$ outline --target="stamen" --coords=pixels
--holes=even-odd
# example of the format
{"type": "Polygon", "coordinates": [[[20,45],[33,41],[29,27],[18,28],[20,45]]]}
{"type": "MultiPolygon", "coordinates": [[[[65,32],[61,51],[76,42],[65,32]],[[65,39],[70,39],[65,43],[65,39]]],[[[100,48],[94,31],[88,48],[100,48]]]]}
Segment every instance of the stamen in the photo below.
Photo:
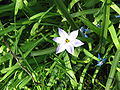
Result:
{"type": "Polygon", "coordinates": [[[66,39],[65,41],[66,43],[70,42],[70,40],[66,39]]]}

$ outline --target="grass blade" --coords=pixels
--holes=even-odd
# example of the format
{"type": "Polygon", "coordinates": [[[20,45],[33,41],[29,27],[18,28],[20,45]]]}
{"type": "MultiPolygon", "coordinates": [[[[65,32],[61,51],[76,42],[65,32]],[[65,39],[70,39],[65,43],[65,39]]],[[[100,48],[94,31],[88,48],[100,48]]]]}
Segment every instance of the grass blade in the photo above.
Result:
{"type": "Polygon", "coordinates": [[[112,64],[110,71],[109,76],[107,81],[105,90],[110,90],[110,87],[112,83],[114,76],[116,71],[117,65],[120,59],[120,50],[117,50],[117,52],[115,54],[112,64]]]}
{"type": "Polygon", "coordinates": [[[109,25],[111,26],[108,28],[112,39],[114,44],[115,44],[116,48],[119,49],[120,49],[120,44],[117,37],[116,31],[113,25],[109,25]]]}
{"type": "Polygon", "coordinates": [[[54,0],[55,3],[62,14],[67,20],[69,22],[73,29],[78,29],[78,28],[75,23],[73,19],[69,13],[68,13],[67,9],[62,0],[54,0]]]}
{"type": "Polygon", "coordinates": [[[72,85],[72,86],[74,90],[77,86],[77,81],[73,71],[72,68],[70,61],[70,59],[67,53],[66,54],[64,58],[65,66],[66,66],[66,70],[69,75],[70,81],[72,85]]]}
{"type": "Polygon", "coordinates": [[[87,26],[94,32],[99,35],[101,34],[101,29],[97,27],[88,20],[88,19],[84,17],[80,17],[79,16],[80,20],[82,20],[83,23],[87,26]]]}
{"type": "Polygon", "coordinates": [[[110,14],[110,5],[109,5],[111,1],[110,0],[106,0],[104,6],[105,4],[104,8],[104,12],[103,15],[104,13],[103,18],[103,28],[102,26],[103,32],[103,36],[106,40],[107,39],[108,31],[109,20],[110,14]]]}

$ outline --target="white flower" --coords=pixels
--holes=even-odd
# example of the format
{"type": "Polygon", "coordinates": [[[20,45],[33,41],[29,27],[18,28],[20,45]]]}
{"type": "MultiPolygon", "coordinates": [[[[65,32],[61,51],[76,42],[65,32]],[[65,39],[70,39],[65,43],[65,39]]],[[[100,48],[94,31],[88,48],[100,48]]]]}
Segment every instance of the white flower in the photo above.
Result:
{"type": "Polygon", "coordinates": [[[58,43],[59,43],[59,45],[56,50],[56,54],[57,54],[65,50],[66,50],[71,54],[75,53],[74,52],[74,47],[78,47],[84,44],[84,43],[77,39],[76,39],[78,35],[78,30],[74,31],[69,34],[68,34],[63,30],[59,28],[58,29],[58,30],[60,37],[57,37],[53,38],[54,41],[58,43]]]}

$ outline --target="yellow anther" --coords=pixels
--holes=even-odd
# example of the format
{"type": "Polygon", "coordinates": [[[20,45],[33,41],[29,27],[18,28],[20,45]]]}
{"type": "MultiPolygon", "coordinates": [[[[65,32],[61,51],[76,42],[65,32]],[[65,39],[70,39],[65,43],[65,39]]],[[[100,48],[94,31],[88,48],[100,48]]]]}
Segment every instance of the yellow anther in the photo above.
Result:
{"type": "Polygon", "coordinates": [[[65,41],[66,43],[70,42],[70,40],[66,39],[65,41]]]}

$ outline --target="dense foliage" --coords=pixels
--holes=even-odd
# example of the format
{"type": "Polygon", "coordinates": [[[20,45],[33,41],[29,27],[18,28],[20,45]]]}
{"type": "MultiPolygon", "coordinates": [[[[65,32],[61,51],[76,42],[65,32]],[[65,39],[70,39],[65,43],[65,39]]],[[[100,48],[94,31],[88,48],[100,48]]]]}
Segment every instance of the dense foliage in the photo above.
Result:
{"type": "Polygon", "coordinates": [[[0,0],[0,90],[61,90],[111,90],[109,89],[116,90],[120,90],[120,29],[120,0],[0,0]],[[84,45],[74,48],[74,54],[69,54],[66,50],[56,55],[56,49],[58,45],[52,38],[59,37],[58,27],[66,31],[64,32],[71,32],[75,30],[79,30],[79,34],[77,39],[85,43],[84,45]]]}

